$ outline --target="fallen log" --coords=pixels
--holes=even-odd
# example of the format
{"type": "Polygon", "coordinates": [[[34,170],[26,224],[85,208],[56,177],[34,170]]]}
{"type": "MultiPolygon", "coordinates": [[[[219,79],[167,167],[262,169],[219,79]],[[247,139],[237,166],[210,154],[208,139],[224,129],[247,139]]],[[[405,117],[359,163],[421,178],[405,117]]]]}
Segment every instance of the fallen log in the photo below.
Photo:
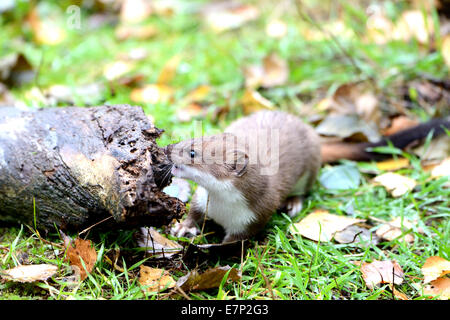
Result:
{"type": "Polygon", "coordinates": [[[108,228],[115,227],[123,228],[147,225],[156,226],[166,225],[175,218],[180,218],[185,211],[184,203],[160,191],[171,181],[168,169],[169,162],[162,148],[158,147],[155,141],[163,131],[155,127],[140,107],[125,105],[115,105],[84,108],[78,107],[50,108],[33,111],[24,111],[7,107],[0,108],[0,221],[18,222],[32,225],[36,222],[37,228],[54,230],[54,226],[66,230],[79,230],[106,219],[101,225],[108,228]]]}

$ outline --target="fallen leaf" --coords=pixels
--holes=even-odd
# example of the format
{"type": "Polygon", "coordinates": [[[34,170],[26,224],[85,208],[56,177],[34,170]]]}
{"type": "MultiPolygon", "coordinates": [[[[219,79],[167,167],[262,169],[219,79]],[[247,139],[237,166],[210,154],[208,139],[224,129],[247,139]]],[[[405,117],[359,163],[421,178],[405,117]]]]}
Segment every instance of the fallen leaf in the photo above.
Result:
{"type": "Polygon", "coordinates": [[[122,5],[120,9],[120,21],[128,23],[135,23],[142,22],[152,14],[152,8],[150,2],[145,0],[122,0],[122,5]]]}
{"type": "Polygon", "coordinates": [[[176,70],[181,60],[181,56],[180,55],[176,55],[169,59],[163,67],[159,75],[157,82],[157,84],[162,85],[168,85],[168,84],[174,77],[176,73],[176,70]]]}
{"type": "Polygon", "coordinates": [[[199,102],[197,101],[202,101],[208,96],[211,91],[211,87],[207,85],[200,85],[186,95],[186,96],[183,100],[190,102],[195,102],[193,101],[199,102]]]}
{"type": "Polygon", "coordinates": [[[176,110],[176,114],[178,121],[183,122],[188,122],[192,120],[192,118],[200,116],[204,114],[204,109],[201,104],[194,102],[192,102],[176,110]]]}
{"type": "Polygon", "coordinates": [[[431,177],[434,178],[438,178],[446,176],[450,176],[450,157],[448,157],[439,164],[432,169],[431,172],[431,177]]]}
{"type": "Polygon", "coordinates": [[[374,123],[369,123],[363,120],[357,115],[330,114],[325,117],[319,125],[315,128],[317,133],[326,136],[336,136],[342,139],[349,138],[354,138],[351,140],[360,141],[367,141],[374,142],[378,141],[381,137],[374,123]]]}
{"type": "Polygon", "coordinates": [[[254,6],[250,5],[246,5],[230,2],[224,2],[220,3],[213,3],[207,6],[203,11],[205,21],[214,32],[218,33],[233,29],[239,28],[248,22],[258,18],[260,14],[259,10],[254,6]]]}
{"type": "Polygon", "coordinates": [[[428,283],[438,278],[450,273],[450,261],[440,257],[436,256],[432,256],[427,259],[421,269],[424,276],[424,284],[428,283]]]}
{"type": "Polygon", "coordinates": [[[434,30],[434,26],[432,17],[423,13],[421,10],[409,10],[403,12],[400,18],[397,22],[392,33],[393,39],[408,41],[412,39],[416,39],[419,43],[424,44],[428,43],[432,34],[433,36],[434,30]]]}
{"type": "Polygon", "coordinates": [[[360,265],[360,269],[362,273],[363,278],[368,288],[373,289],[375,285],[382,283],[386,283],[401,284],[403,281],[403,270],[397,262],[393,260],[389,260],[381,261],[376,260],[371,263],[364,262],[360,265]]]}
{"type": "Polygon", "coordinates": [[[395,288],[393,284],[391,284],[390,287],[395,297],[399,300],[410,300],[410,299],[407,295],[400,291],[395,288]]]}
{"type": "Polygon", "coordinates": [[[433,139],[427,146],[423,144],[413,149],[413,152],[423,161],[437,160],[441,160],[447,158],[450,154],[450,136],[445,134],[433,139]]]}
{"type": "Polygon", "coordinates": [[[321,185],[328,189],[339,190],[354,189],[358,187],[360,183],[361,177],[358,169],[355,165],[347,164],[342,165],[328,166],[323,169],[318,179],[321,185]]]}
{"type": "Polygon", "coordinates": [[[259,92],[247,89],[246,89],[243,96],[241,101],[244,113],[247,114],[266,109],[271,110],[275,109],[275,107],[273,103],[261,95],[259,92]]]}
{"type": "Polygon", "coordinates": [[[264,57],[262,64],[257,64],[248,66],[243,68],[243,70],[245,81],[245,86],[250,89],[254,88],[263,87],[268,88],[285,84],[288,79],[289,75],[289,68],[287,62],[276,54],[272,53],[264,57]]]}
{"type": "Polygon", "coordinates": [[[97,258],[97,253],[90,240],[85,240],[78,238],[72,242],[69,237],[63,236],[66,249],[66,256],[65,260],[69,262],[71,266],[79,267],[80,271],[80,280],[82,281],[87,278],[87,275],[92,272],[96,262],[97,258]],[[85,267],[81,261],[81,259],[84,263],[85,267]]]}
{"type": "Polygon", "coordinates": [[[372,92],[372,88],[367,82],[357,82],[355,83],[349,83],[339,86],[332,96],[319,102],[318,106],[319,110],[328,111],[332,115],[343,115],[356,116],[364,122],[369,123],[373,127],[380,122],[381,116],[381,112],[379,108],[379,102],[377,96],[372,92]]]}
{"type": "Polygon", "coordinates": [[[142,285],[147,287],[146,290],[148,292],[160,292],[166,289],[175,287],[176,283],[172,277],[169,272],[163,269],[153,268],[147,266],[141,265],[140,268],[139,283],[142,285]]]}
{"type": "Polygon", "coordinates": [[[168,239],[162,235],[152,228],[146,228],[142,227],[137,235],[137,243],[139,247],[147,248],[147,252],[153,255],[153,257],[158,258],[164,257],[165,258],[169,258],[173,255],[179,253],[184,247],[174,241],[168,239]]]}
{"type": "Polygon", "coordinates": [[[133,102],[150,103],[154,104],[161,102],[166,102],[170,101],[172,97],[174,92],[173,88],[166,85],[150,84],[140,88],[136,88],[131,91],[130,97],[133,102]]]}
{"type": "Polygon", "coordinates": [[[379,12],[372,15],[367,19],[366,26],[366,35],[368,40],[375,43],[380,45],[385,44],[391,40],[394,27],[393,22],[388,19],[383,13],[379,12]]]}
{"type": "Polygon", "coordinates": [[[375,182],[380,184],[387,189],[386,190],[390,192],[393,197],[399,197],[412,190],[417,184],[415,180],[401,175],[396,173],[389,172],[380,175],[374,178],[375,182]]]}
{"type": "Polygon", "coordinates": [[[122,76],[128,72],[132,69],[134,65],[132,63],[124,61],[117,61],[112,63],[105,66],[103,73],[106,79],[110,81],[114,80],[122,76]]]}
{"type": "Polygon", "coordinates": [[[7,280],[25,283],[26,282],[44,281],[53,276],[58,271],[58,267],[54,265],[46,264],[39,264],[37,265],[21,265],[11,269],[5,270],[0,270],[0,276],[7,280]]]}
{"type": "MultiPolygon", "coordinates": [[[[409,233],[405,234],[402,238],[400,238],[404,231],[408,230],[413,228],[417,221],[411,221],[407,219],[402,219],[401,217],[397,217],[385,224],[383,224],[377,229],[376,234],[379,237],[386,240],[391,241],[396,239],[400,240],[404,240],[405,242],[409,243],[414,241],[414,236],[409,233]]],[[[419,227],[418,232],[423,232],[419,227]]]]}
{"type": "Polygon", "coordinates": [[[86,105],[93,105],[100,101],[104,98],[104,94],[105,86],[101,83],[93,83],[89,84],[76,86],[54,85],[44,90],[44,94],[47,106],[55,106],[60,104],[69,105],[73,105],[77,102],[82,101],[86,105]]]}
{"type": "Polygon", "coordinates": [[[405,116],[399,116],[394,118],[393,118],[389,127],[383,130],[382,129],[382,134],[386,136],[394,134],[400,131],[408,129],[415,126],[419,124],[419,121],[410,118],[405,116]]]}
{"type": "Polygon", "coordinates": [[[429,295],[434,297],[439,296],[440,301],[441,300],[446,300],[450,299],[450,278],[440,278],[430,282],[430,284],[425,286],[424,289],[424,293],[425,295],[429,295]]]}
{"type": "Polygon", "coordinates": [[[279,39],[283,38],[287,34],[288,30],[287,24],[280,20],[272,20],[267,24],[266,29],[266,33],[269,37],[279,39]]]}
{"type": "Polygon", "coordinates": [[[308,215],[299,222],[292,225],[290,229],[293,234],[299,234],[306,238],[318,241],[331,241],[336,232],[343,230],[350,225],[366,221],[363,219],[357,219],[345,216],[334,215],[325,210],[316,210],[308,215]]]}
{"type": "Polygon", "coordinates": [[[442,43],[441,49],[441,53],[444,59],[446,65],[450,68],[450,33],[443,38],[442,43]]]}
{"type": "Polygon", "coordinates": [[[409,167],[409,159],[403,158],[398,158],[394,159],[391,159],[383,161],[381,161],[376,163],[376,167],[380,170],[385,171],[393,171],[409,167]]]}
{"type": "Polygon", "coordinates": [[[356,225],[352,225],[345,228],[344,230],[336,232],[333,239],[340,243],[345,244],[355,244],[360,246],[365,244],[370,245],[375,245],[379,243],[379,239],[377,235],[371,232],[367,229],[356,225]]]}
{"type": "Polygon", "coordinates": [[[128,39],[145,40],[149,39],[157,35],[159,31],[154,25],[150,24],[145,24],[143,25],[120,25],[116,28],[115,35],[118,40],[123,41],[128,39]]]}
{"type": "Polygon", "coordinates": [[[239,282],[241,278],[240,272],[236,269],[229,266],[225,266],[223,267],[218,267],[210,269],[200,274],[199,274],[197,270],[193,270],[186,275],[180,278],[177,282],[177,286],[186,291],[194,291],[210,289],[219,287],[225,276],[229,271],[227,281],[239,282]]]}

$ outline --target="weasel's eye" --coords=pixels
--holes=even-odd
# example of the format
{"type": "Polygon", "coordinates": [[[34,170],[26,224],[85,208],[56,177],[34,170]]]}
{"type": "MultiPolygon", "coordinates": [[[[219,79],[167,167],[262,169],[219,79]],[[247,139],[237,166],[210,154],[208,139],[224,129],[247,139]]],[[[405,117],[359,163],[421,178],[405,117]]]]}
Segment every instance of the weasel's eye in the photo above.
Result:
{"type": "Polygon", "coordinates": [[[191,150],[190,153],[190,157],[193,158],[195,157],[196,153],[194,150],[191,150]]]}

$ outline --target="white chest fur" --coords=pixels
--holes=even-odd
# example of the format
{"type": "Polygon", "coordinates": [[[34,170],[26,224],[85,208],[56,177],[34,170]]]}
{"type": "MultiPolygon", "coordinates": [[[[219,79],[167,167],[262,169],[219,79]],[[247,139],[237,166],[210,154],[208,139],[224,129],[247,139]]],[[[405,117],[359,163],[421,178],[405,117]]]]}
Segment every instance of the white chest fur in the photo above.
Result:
{"type": "Polygon", "coordinates": [[[217,223],[224,227],[227,234],[238,234],[246,231],[248,224],[249,224],[256,219],[255,215],[248,207],[245,199],[240,192],[231,183],[223,182],[228,184],[225,189],[220,192],[216,191],[212,191],[208,192],[205,188],[198,186],[197,195],[198,204],[207,212],[207,216],[212,219],[217,223]],[[205,207],[208,203],[208,208],[205,207]]]}

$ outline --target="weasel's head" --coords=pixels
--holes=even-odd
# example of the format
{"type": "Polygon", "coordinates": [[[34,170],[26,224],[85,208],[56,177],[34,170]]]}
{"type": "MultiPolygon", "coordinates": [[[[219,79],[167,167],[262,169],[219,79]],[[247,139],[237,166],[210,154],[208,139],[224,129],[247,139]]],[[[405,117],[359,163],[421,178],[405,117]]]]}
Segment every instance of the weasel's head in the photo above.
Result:
{"type": "Polygon", "coordinates": [[[246,173],[248,165],[249,159],[245,149],[239,146],[237,142],[236,137],[230,134],[222,134],[213,136],[203,137],[184,141],[165,147],[169,160],[173,163],[171,173],[177,177],[191,180],[210,190],[215,189],[219,189],[220,181],[241,177],[246,173]]]}

